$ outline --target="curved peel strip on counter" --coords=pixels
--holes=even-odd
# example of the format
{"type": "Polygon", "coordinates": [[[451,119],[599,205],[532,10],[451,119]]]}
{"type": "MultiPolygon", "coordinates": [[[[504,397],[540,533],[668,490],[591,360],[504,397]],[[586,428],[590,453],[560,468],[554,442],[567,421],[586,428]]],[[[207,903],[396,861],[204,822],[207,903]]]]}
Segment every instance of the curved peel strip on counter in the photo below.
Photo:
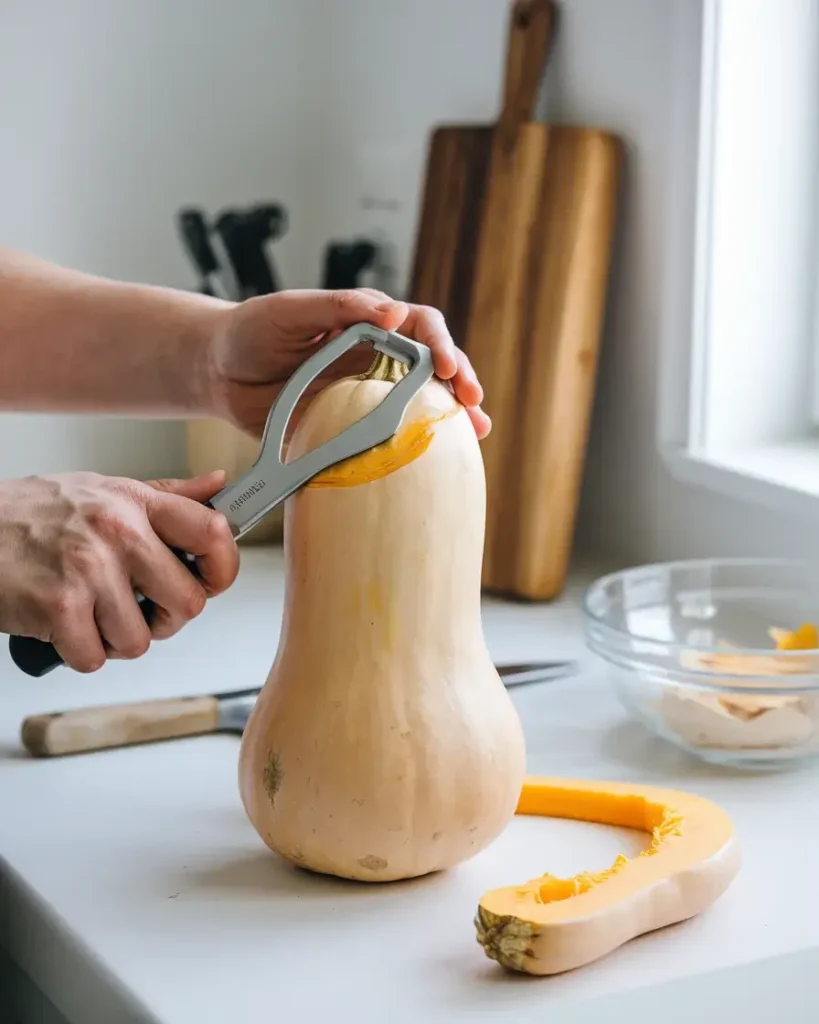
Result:
{"type": "Polygon", "coordinates": [[[546,874],[520,885],[491,890],[481,898],[475,920],[477,938],[486,955],[508,969],[536,975],[550,975],[571,970],[597,960],[637,936],[691,918],[709,907],[728,887],[740,869],[740,847],[731,821],[726,812],[708,799],[674,790],[636,784],[530,777],[524,783],[516,814],[566,818],[642,830],[652,835],[650,845],[634,858],[618,857],[609,869],[562,879],[546,874]]]}

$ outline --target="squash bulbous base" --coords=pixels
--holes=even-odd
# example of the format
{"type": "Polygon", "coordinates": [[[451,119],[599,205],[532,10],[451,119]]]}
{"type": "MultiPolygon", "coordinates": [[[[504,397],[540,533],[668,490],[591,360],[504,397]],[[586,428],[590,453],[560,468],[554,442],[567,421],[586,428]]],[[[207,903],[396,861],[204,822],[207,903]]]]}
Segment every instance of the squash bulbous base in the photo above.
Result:
{"type": "Polygon", "coordinates": [[[444,873],[454,867],[435,867],[400,873],[391,873],[383,863],[382,858],[361,858],[354,869],[347,870],[342,867],[330,869],[309,864],[304,856],[298,856],[299,851],[295,854],[287,854],[267,843],[270,850],[295,868],[312,875],[327,878],[334,878],[346,882],[364,885],[381,885],[398,884],[444,873]]]}
{"type": "MultiPolygon", "coordinates": [[[[409,744],[399,739],[401,759],[398,772],[380,775],[362,769],[363,759],[384,763],[390,756],[388,742],[363,752],[353,744],[327,735],[328,755],[326,765],[304,757],[288,723],[275,717],[255,724],[259,747],[248,747],[241,763],[243,804],[251,822],[270,850],[293,865],[315,873],[366,883],[398,882],[441,872],[475,856],[500,834],[514,814],[525,765],[522,734],[514,717],[501,718],[505,768],[496,772],[476,767],[477,756],[459,750],[458,735],[468,738],[468,729],[450,728],[454,746],[429,744],[431,762],[447,760],[454,766],[451,780],[437,780],[427,764],[401,748],[409,744]],[[276,756],[264,755],[264,744],[275,743],[276,756]],[[263,786],[253,785],[253,779],[262,776],[263,786]]],[[[489,761],[495,760],[493,744],[488,744],[489,761]]],[[[501,699],[507,697],[500,681],[496,680],[501,699]]],[[[399,730],[387,728],[388,738],[399,730]]]]}

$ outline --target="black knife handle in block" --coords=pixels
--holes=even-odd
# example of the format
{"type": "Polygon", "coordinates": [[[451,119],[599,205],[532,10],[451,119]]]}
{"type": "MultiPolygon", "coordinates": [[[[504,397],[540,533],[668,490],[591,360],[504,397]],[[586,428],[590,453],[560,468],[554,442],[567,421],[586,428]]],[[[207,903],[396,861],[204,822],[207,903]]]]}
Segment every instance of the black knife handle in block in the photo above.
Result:
{"type": "Polygon", "coordinates": [[[208,229],[204,216],[197,208],[186,208],[179,211],[177,219],[180,232],[187,251],[201,275],[205,277],[217,272],[219,267],[210,242],[208,229]]]}
{"type": "MultiPolygon", "coordinates": [[[[63,664],[63,660],[53,645],[49,642],[26,636],[12,635],[9,640],[9,650],[12,660],[17,667],[29,676],[40,678],[63,664]]],[[[145,620],[150,628],[156,613],[156,606],[153,601],[138,593],[136,599],[145,620]]],[[[179,549],[171,548],[173,552],[198,579],[200,575],[195,557],[179,549]]]]}
{"type": "Polygon", "coordinates": [[[250,222],[256,224],[266,240],[277,241],[288,231],[288,215],[286,210],[281,204],[273,203],[258,203],[248,210],[246,216],[250,222]]]}
{"type": "Polygon", "coordinates": [[[358,287],[360,274],[371,266],[378,254],[377,245],[367,240],[359,240],[352,242],[332,242],[328,244],[325,253],[322,287],[326,289],[349,289],[358,287]]]}

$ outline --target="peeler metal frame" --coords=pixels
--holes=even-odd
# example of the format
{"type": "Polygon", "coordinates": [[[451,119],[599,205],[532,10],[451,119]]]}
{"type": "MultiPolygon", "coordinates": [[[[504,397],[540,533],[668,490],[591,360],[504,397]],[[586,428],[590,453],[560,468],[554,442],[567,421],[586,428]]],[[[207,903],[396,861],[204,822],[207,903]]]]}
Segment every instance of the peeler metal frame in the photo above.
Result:
{"type": "MultiPolygon", "coordinates": [[[[410,399],[432,378],[434,370],[431,351],[426,345],[366,323],[359,323],[348,328],[305,361],[284,386],[269,412],[256,461],[242,476],[216,494],[206,505],[226,515],[235,539],[244,535],[270,511],[318,473],[331,466],[388,440],[398,430],[410,399]],[[309,385],[342,355],[364,341],[370,341],[374,348],[410,366],[408,373],[396,384],[376,407],[343,432],[290,463],[281,461],[285,431],[297,403],[309,385]]],[[[41,677],[63,663],[62,658],[51,643],[31,637],[11,636],[9,640],[10,656],[17,667],[30,676],[41,677]]],[[[136,600],[146,621],[150,626],[156,610],[153,602],[137,591],[136,600]]],[[[171,549],[194,575],[199,575],[195,556],[177,549],[171,549]]]]}
{"type": "Polygon", "coordinates": [[[318,473],[334,464],[388,440],[398,429],[409,401],[433,375],[432,353],[427,346],[398,334],[361,323],[349,328],[310,357],[291,377],[276,399],[268,415],[257,460],[243,475],[214,496],[208,504],[227,517],[237,538],[255,526],[277,504],[292,494],[318,473]],[[410,366],[408,373],[393,387],[380,404],[346,430],[291,463],[282,462],[283,443],[287,425],[299,400],[309,385],[345,353],[364,341],[372,342],[374,348],[410,366]]]}

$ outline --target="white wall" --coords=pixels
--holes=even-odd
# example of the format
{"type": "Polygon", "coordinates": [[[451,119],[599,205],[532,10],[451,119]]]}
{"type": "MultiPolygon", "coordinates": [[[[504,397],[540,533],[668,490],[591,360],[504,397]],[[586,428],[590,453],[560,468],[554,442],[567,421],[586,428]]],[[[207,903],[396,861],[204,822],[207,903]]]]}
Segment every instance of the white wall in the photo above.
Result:
{"type": "MultiPolygon", "coordinates": [[[[3,242],[78,268],[119,278],[194,288],[196,281],[178,243],[173,217],[180,205],[195,202],[214,212],[224,205],[268,198],[282,201],[290,213],[291,229],[272,252],[287,286],[315,286],[320,279],[322,248],[329,238],[372,233],[395,243],[394,292],[403,289],[415,227],[415,204],[429,125],[439,118],[489,118],[498,96],[505,0],[432,0],[336,3],[331,0],[132,0],[15,0],[0,6],[0,236],[3,242]],[[397,209],[369,212],[361,204],[365,199],[397,200],[397,209]]],[[[0,476],[85,468],[141,476],[182,472],[185,465],[181,424],[109,419],[0,416],[0,476]]]]}
{"type": "MultiPolygon", "coordinates": [[[[428,129],[437,121],[486,121],[498,106],[508,0],[206,0],[26,0],[0,5],[0,233],[5,241],[99,273],[186,286],[193,281],[174,234],[172,213],[184,201],[211,207],[269,196],[287,203],[292,219],[291,233],[275,250],[287,285],[311,285],[318,279],[320,249],[328,237],[377,230],[397,244],[396,292],[406,285],[428,129]],[[397,210],[364,210],[362,199],[398,200],[397,210]]],[[[542,106],[555,119],[600,124],[623,134],[628,158],[620,229],[578,542],[638,560],[701,552],[784,551],[795,544],[793,526],[752,508],[685,487],[672,480],[655,450],[660,396],[675,380],[661,374],[660,340],[687,316],[687,270],[673,248],[689,211],[694,131],[690,98],[698,72],[698,3],[693,0],[563,0],[559,42],[542,106]]],[[[0,421],[0,474],[86,465],[135,474],[179,471],[181,456],[179,425],[122,424],[101,430],[98,421],[28,420],[26,444],[9,456],[9,421],[0,421]]]]}
{"type": "Polygon", "coordinates": [[[332,41],[326,51],[322,132],[329,175],[324,180],[322,215],[328,233],[346,235],[362,230],[387,240],[395,251],[394,293],[407,288],[429,130],[436,123],[490,122],[499,108],[508,1],[502,0],[347,0],[343,3],[325,3],[325,29],[332,41]],[[365,199],[398,200],[397,210],[363,208],[365,199]]]}
{"type": "MultiPolygon", "coordinates": [[[[597,549],[631,561],[708,551],[754,549],[772,538],[765,515],[682,486],[671,478],[656,449],[662,378],[660,340],[686,311],[689,283],[675,247],[685,229],[696,158],[696,120],[691,116],[699,69],[699,0],[561,0],[559,39],[541,96],[540,115],[558,121],[601,125],[619,133],[626,143],[627,161],[616,255],[577,542],[585,550],[597,549]]],[[[391,223],[385,213],[381,220],[408,254],[413,236],[427,131],[432,122],[489,120],[498,108],[508,5],[507,0],[426,0],[410,5],[388,0],[350,0],[334,7],[335,59],[327,68],[335,84],[327,101],[339,149],[335,186],[327,191],[325,215],[337,230],[350,231],[357,219],[356,199],[367,178],[369,160],[388,166],[389,153],[404,154],[403,175],[393,173],[407,204],[391,223]]],[[[408,263],[399,259],[399,282],[404,283],[408,263]]]]}
{"type": "MultiPolygon", "coordinates": [[[[2,236],[11,244],[27,245],[52,258],[118,277],[187,286],[196,282],[175,236],[174,213],[184,203],[200,203],[213,212],[223,205],[267,197],[281,199],[292,212],[296,228],[309,216],[311,202],[304,178],[306,154],[302,145],[316,98],[310,73],[310,0],[141,0],[14,0],[0,7],[0,82],[4,99],[0,110],[6,151],[0,168],[2,236]]],[[[293,235],[281,241],[280,256],[285,274],[294,284],[306,283],[314,269],[304,246],[293,235]]]]}
{"type": "MultiPolygon", "coordinates": [[[[188,288],[197,284],[176,237],[174,215],[180,205],[197,202],[213,213],[223,206],[268,198],[282,201],[290,212],[294,229],[274,249],[279,271],[290,286],[315,285],[320,261],[311,216],[313,204],[311,131],[318,100],[315,83],[315,2],[301,0],[29,0],[0,3],[0,236],[3,242],[91,272],[188,288]]],[[[184,469],[181,425],[65,417],[4,417],[0,419],[0,476],[83,467],[138,476],[180,472],[184,469]]]]}

